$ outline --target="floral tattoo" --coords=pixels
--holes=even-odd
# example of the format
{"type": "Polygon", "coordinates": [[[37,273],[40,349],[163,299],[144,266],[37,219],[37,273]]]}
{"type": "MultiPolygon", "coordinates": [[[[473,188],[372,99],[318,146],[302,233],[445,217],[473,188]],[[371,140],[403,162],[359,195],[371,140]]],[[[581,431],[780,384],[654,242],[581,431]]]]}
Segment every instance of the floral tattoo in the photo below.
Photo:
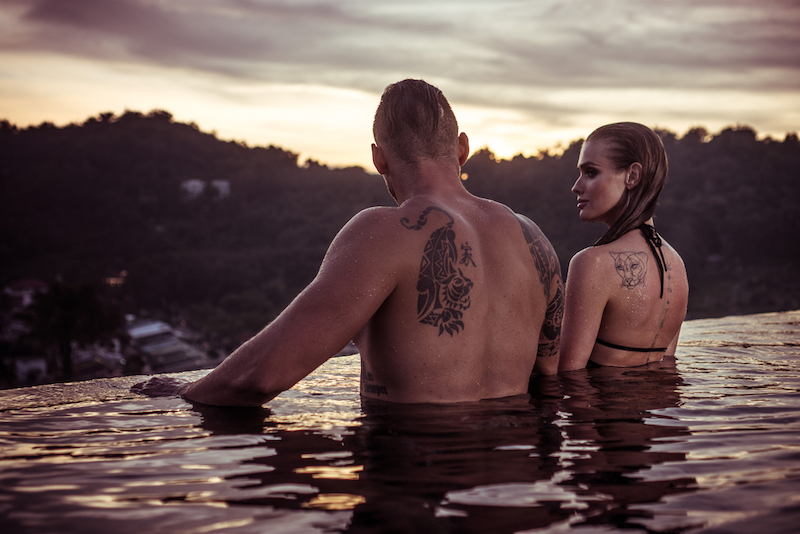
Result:
{"type": "Polygon", "coordinates": [[[428,215],[435,210],[448,217],[449,222],[432,233],[423,251],[417,288],[419,293],[418,302],[418,318],[421,323],[439,327],[439,336],[446,332],[451,336],[464,329],[463,312],[471,306],[470,292],[474,283],[465,275],[460,265],[466,268],[476,266],[472,256],[472,249],[466,241],[460,246],[461,254],[460,258],[453,228],[454,220],[446,211],[432,205],[423,211],[416,223],[412,225],[407,218],[400,219],[403,226],[412,230],[419,230],[427,224],[428,215]]]}

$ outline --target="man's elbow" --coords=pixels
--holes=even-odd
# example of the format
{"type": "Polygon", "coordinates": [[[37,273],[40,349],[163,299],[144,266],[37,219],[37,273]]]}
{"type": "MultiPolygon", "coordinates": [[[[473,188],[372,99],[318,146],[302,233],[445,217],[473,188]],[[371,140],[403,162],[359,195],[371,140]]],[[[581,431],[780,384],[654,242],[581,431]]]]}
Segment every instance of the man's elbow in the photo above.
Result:
{"type": "Polygon", "coordinates": [[[544,342],[540,342],[538,346],[537,355],[534,366],[533,373],[541,375],[548,375],[557,374],[559,366],[559,348],[560,342],[558,332],[553,339],[548,339],[544,342]]]}
{"type": "Polygon", "coordinates": [[[532,372],[537,375],[553,375],[558,373],[559,367],[558,359],[557,355],[553,356],[544,357],[538,356],[532,372]]]}

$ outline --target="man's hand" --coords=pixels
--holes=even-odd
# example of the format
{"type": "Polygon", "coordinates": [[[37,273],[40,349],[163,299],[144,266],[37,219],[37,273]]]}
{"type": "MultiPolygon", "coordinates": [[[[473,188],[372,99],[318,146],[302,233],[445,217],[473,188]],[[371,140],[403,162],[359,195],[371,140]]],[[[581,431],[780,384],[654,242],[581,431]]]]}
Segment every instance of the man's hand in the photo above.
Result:
{"type": "Polygon", "coordinates": [[[131,388],[132,392],[154,397],[175,396],[181,396],[192,382],[181,379],[163,376],[153,376],[146,381],[135,384],[131,388]]]}

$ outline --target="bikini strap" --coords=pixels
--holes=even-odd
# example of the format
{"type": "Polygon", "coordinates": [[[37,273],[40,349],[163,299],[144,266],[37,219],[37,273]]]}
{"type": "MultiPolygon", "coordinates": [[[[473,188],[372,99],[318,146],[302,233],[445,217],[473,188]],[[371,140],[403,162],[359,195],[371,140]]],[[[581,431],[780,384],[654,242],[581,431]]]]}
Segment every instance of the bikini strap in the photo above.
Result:
{"type": "Polygon", "coordinates": [[[650,248],[656,260],[660,278],[661,288],[660,298],[663,298],[664,284],[664,272],[666,269],[666,262],[661,248],[662,246],[662,240],[654,227],[645,223],[643,223],[637,227],[642,233],[650,248]]]}
{"type": "Polygon", "coordinates": [[[629,347],[611,343],[603,340],[598,337],[596,339],[596,343],[615,349],[633,352],[661,352],[666,351],[669,347],[662,347],[656,348],[652,347],[648,348],[643,348],[629,347]]]}

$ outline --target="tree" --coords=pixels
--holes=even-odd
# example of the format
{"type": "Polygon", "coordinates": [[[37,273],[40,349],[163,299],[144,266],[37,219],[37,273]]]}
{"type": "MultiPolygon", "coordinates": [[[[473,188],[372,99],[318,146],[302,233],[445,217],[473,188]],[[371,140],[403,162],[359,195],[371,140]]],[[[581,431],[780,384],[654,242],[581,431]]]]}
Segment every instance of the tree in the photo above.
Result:
{"type": "Polygon", "coordinates": [[[110,339],[121,333],[123,318],[117,310],[104,301],[96,287],[90,284],[72,285],[61,283],[54,283],[47,292],[38,294],[30,308],[30,317],[32,324],[31,338],[46,345],[55,345],[60,356],[63,379],[69,381],[72,377],[72,347],[74,342],[80,346],[86,346],[96,342],[110,339]]]}

